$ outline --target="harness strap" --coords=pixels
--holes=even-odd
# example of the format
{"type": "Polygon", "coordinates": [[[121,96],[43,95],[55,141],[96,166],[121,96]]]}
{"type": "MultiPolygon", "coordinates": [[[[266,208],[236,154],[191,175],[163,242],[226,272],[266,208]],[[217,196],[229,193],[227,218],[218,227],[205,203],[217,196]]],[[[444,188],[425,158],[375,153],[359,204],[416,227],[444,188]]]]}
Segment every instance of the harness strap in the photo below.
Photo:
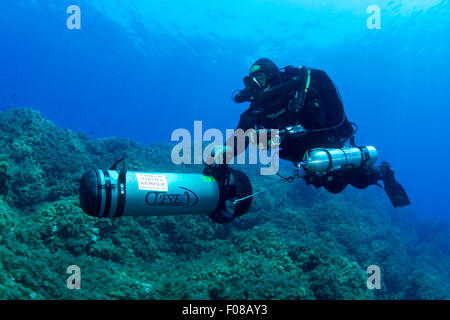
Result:
{"type": "Polygon", "coordinates": [[[303,72],[303,79],[301,88],[298,88],[300,89],[296,91],[295,97],[289,102],[289,106],[288,109],[294,112],[298,112],[303,109],[306,100],[306,96],[309,90],[311,82],[311,70],[307,67],[304,66],[299,70],[303,72]]]}
{"type": "Polygon", "coordinates": [[[349,122],[354,128],[354,129],[350,137],[349,142],[352,147],[360,147],[356,145],[355,139],[355,135],[358,130],[359,129],[357,124],[353,122],[349,122]]]}

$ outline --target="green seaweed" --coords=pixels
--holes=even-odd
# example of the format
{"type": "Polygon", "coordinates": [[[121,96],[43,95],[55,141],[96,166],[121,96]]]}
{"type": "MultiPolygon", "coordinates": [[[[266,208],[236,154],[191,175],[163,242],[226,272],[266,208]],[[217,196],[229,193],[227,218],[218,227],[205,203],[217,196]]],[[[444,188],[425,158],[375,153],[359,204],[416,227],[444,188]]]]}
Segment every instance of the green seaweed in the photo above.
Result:
{"type": "MultiPolygon", "coordinates": [[[[88,168],[106,168],[119,158],[127,157],[131,169],[146,171],[201,172],[203,166],[176,166],[170,162],[171,145],[165,144],[142,145],[123,138],[114,138],[91,140],[87,135],[60,129],[38,112],[28,108],[0,112],[0,299],[449,299],[450,228],[448,222],[418,218],[409,210],[393,210],[381,190],[374,187],[363,191],[349,188],[339,195],[333,195],[300,182],[279,186],[256,197],[249,213],[226,225],[215,224],[206,216],[140,217],[110,220],[88,217],[79,207],[77,194],[79,178],[88,168]],[[382,272],[382,286],[380,290],[368,290],[366,268],[370,265],[379,265],[382,272]],[[81,289],[68,290],[66,268],[77,264],[81,270],[81,289]]],[[[261,177],[254,166],[240,166],[239,169],[248,173],[255,191],[278,181],[276,177],[261,177]]]]}

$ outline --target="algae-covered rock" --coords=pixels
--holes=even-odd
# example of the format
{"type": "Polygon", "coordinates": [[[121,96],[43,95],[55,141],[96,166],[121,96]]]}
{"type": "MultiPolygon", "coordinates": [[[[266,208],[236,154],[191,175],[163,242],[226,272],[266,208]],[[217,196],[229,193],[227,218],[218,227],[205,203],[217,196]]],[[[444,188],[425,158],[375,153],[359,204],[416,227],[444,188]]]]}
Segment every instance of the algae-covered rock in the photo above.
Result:
{"type": "MultiPolygon", "coordinates": [[[[0,299],[393,299],[449,299],[450,295],[447,281],[450,277],[449,224],[444,221],[435,222],[416,219],[411,211],[393,211],[377,188],[362,191],[349,188],[340,195],[332,195],[299,182],[281,185],[255,197],[250,212],[227,225],[214,224],[207,216],[119,218],[114,220],[90,218],[80,210],[77,195],[79,178],[88,168],[107,168],[119,158],[126,157],[131,169],[148,171],[201,172],[202,166],[175,166],[170,159],[171,146],[163,144],[142,145],[123,138],[113,138],[92,140],[85,134],[62,130],[33,109],[11,109],[0,114],[0,299]],[[381,270],[381,290],[368,290],[366,267],[377,264],[381,270]],[[81,289],[69,290],[66,283],[68,276],[67,267],[77,265],[81,271],[81,289]]],[[[277,177],[261,177],[254,166],[243,166],[239,169],[248,173],[255,192],[279,181],[277,177]]]]}

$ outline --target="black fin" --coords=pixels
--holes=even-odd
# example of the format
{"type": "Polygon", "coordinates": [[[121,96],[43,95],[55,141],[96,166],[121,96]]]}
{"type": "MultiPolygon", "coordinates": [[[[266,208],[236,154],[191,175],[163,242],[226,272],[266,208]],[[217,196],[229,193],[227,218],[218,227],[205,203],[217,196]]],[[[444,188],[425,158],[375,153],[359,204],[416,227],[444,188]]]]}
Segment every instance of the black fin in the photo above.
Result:
{"type": "Polygon", "coordinates": [[[384,182],[384,188],[386,192],[394,207],[403,207],[407,206],[411,204],[406,192],[402,186],[398,182],[394,181],[389,181],[388,183],[384,182]]]}
{"type": "Polygon", "coordinates": [[[394,207],[402,207],[410,205],[410,201],[403,187],[396,180],[394,176],[394,171],[391,166],[387,162],[383,161],[379,167],[380,175],[383,182],[385,191],[394,207]]]}

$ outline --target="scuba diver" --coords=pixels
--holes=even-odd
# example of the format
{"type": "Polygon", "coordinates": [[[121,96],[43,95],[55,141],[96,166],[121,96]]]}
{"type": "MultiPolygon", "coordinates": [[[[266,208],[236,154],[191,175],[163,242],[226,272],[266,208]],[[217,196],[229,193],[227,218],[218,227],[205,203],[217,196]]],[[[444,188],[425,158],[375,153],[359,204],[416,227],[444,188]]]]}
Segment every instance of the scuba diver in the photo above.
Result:
{"type": "Polygon", "coordinates": [[[263,144],[275,154],[275,145],[279,147],[279,157],[294,163],[296,169],[291,177],[279,176],[290,182],[299,177],[318,188],[322,187],[333,193],[339,193],[349,185],[362,189],[374,184],[384,188],[394,207],[402,207],[410,204],[407,194],[394,177],[394,171],[386,161],[375,167],[378,155],[375,148],[370,146],[356,146],[354,138],[357,126],[347,119],[339,93],[332,80],[322,71],[305,67],[288,66],[280,70],[269,58],[258,59],[251,67],[249,75],[244,78],[245,89],[234,92],[233,99],[236,103],[250,102],[250,107],[241,115],[238,127],[223,146],[219,145],[208,160],[202,174],[129,171],[124,158],[116,161],[110,169],[89,169],[80,179],[80,204],[84,212],[93,217],[110,218],[125,216],[157,216],[199,214],[208,214],[215,223],[228,223],[248,212],[254,196],[270,188],[254,193],[247,174],[226,165],[236,156],[243,153],[251,141],[259,147],[263,144]],[[270,138],[264,137],[263,133],[270,133],[270,138]]]}
{"type": "Polygon", "coordinates": [[[377,185],[385,190],[394,207],[402,207],[410,204],[407,194],[394,177],[394,171],[386,161],[377,166],[371,165],[376,161],[377,153],[373,147],[356,147],[354,136],[358,127],[347,119],[339,92],[333,82],[324,71],[303,67],[288,66],[279,70],[274,62],[266,58],[258,59],[251,67],[249,75],[244,78],[245,89],[234,92],[232,97],[235,103],[250,102],[250,106],[241,116],[236,131],[227,141],[226,145],[232,145],[234,150],[230,153],[227,147],[223,148],[221,157],[229,163],[231,159],[245,151],[249,144],[249,139],[245,138],[245,145],[234,143],[241,133],[251,129],[279,130],[279,157],[292,162],[296,165],[309,159],[311,167],[320,162],[310,159],[311,154],[320,147],[322,152],[316,152],[313,156],[321,157],[327,168],[319,173],[311,169],[302,176],[307,184],[313,184],[316,188],[323,187],[331,193],[338,193],[344,190],[349,184],[361,190],[371,185],[377,185]],[[359,161],[358,165],[340,166],[346,170],[334,170],[333,161],[337,163],[345,160],[348,165],[352,156],[359,161]],[[348,141],[353,148],[346,149],[348,141]],[[371,156],[373,161],[367,161],[371,156]],[[378,183],[381,179],[383,186],[378,183]]]}

